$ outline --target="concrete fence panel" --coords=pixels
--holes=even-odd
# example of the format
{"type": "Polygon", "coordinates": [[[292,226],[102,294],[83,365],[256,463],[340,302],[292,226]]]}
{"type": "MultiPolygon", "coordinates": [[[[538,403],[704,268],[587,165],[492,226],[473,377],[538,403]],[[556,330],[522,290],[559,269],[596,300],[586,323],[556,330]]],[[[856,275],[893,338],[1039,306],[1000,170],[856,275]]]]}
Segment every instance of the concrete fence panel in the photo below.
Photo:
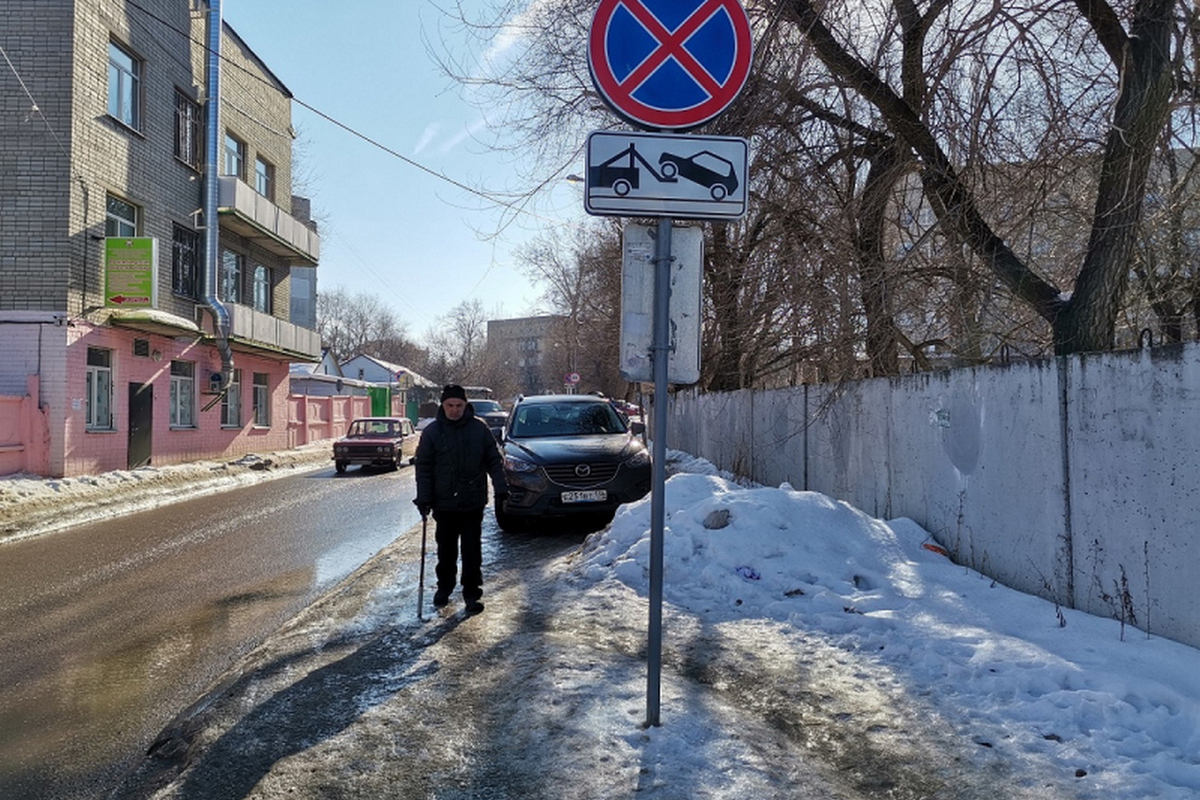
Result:
{"type": "Polygon", "coordinates": [[[1151,350],[1066,357],[830,385],[713,394],[679,393],[669,411],[668,446],[708,459],[721,468],[766,484],[820,491],[882,518],[909,517],[921,525],[960,562],[1015,588],[1094,613],[1121,618],[1148,631],[1200,647],[1200,595],[1192,591],[1200,564],[1200,470],[1195,469],[1200,437],[1200,343],[1151,350]]]}

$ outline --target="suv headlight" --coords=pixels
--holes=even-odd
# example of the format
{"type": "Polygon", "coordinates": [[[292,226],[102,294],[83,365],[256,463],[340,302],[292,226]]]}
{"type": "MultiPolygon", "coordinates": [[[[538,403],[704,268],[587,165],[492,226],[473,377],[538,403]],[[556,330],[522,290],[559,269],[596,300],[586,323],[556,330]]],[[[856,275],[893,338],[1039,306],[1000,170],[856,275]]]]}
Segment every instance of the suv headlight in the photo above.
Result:
{"type": "Polygon", "coordinates": [[[651,464],[651,457],[649,452],[645,450],[639,450],[625,460],[625,464],[630,467],[641,467],[651,464]]]}
{"type": "Polygon", "coordinates": [[[506,455],[504,458],[504,468],[509,471],[517,473],[532,473],[537,471],[538,465],[514,456],[506,455]]]}

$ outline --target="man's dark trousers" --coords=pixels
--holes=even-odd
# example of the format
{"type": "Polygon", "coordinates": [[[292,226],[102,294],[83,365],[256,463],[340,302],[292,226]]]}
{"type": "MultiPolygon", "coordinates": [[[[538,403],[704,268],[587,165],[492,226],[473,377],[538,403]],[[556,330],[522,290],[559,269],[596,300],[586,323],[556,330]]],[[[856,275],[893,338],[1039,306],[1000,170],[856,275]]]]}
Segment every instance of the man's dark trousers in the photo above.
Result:
{"type": "Polygon", "coordinates": [[[434,510],[433,515],[436,522],[435,537],[437,548],[436,576],[439,593],[449,597],[456,585],[459,540],[462,544],[462,575],[463,599],[468,602],[482,598],[482,563],[481,530],[484,508],[462,511],[434,510]]]}

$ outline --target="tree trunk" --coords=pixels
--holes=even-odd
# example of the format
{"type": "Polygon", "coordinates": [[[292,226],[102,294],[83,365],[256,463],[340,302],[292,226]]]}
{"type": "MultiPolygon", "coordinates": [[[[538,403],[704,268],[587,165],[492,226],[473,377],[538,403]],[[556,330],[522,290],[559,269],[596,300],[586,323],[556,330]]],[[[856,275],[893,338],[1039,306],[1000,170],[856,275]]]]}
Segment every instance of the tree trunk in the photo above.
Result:
{"type": "Polygon", "coordinates": [[[1170,38],[1174,5],[1173,0],[1138,0],[1129,36],[1120,29],[1110,8],[1093,0],[1076,0],[1121,74],[1120,88],[1107,141],[1090,240],[1072,298],[1053,324],[1057,354],[1113,349],[1115,329],[1137,237],[1149,167],[1168,116],[1172,82],[1170,67],[1170,38]]]}
{"type": "Polygon", "coordinates": [[[884,233],[887,217],[888,201],[900,175],[901,154],[894,145],[873,152],[859,207],[856,246],[858,257],[863,306],[866,319],[866,353],[873,376],[899,375],[898,339],[887,272],[884,248],[884,233]]]}
{"type": "Polygon", "coordinates": [[[712,229],[712,251],[708,260],[707,278],[712,299],[718,356],[708,387],[709,391],[730,391],[743,388],[741,363],[744,349],[742,322],[739,303],[741,292],[741,274],[729,245],[727,227],[722,224],[713,224],[712,229]]]}

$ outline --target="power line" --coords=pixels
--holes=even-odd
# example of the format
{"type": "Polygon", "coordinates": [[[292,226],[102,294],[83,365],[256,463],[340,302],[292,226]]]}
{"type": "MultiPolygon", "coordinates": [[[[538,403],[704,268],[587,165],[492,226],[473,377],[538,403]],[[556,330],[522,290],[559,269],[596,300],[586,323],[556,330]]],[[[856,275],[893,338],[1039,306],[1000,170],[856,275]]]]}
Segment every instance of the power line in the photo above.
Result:
{"type": "Polygon", "coordinates": [[[36,114],[42,119],[43,123],[61,151],[70,163],[70,157],[69,153],[63,142],[40,108],[19,72],[8,56],[4,48],[0,45],[0,52],[31,104],[30,114],[36,114]]]}
{"type": "MultiPolygon", "coordinates": [[[[554,221],[542,217],[517,203],[480,190],[463,183],[402,154],[345,123],[331,116],[293,95],[290,100],[348,133],[412,167],[468,193],[519,214],[524,214],[544,222],[554,223],[554,221]]],[[[133,0],[126,0],[128,5],[142,12],[152,19],[198,46],[208,50],[207,43],[193,38],[190,31],[184,31],[133,0]]],[[[269,86],[269,82],[238,64],[220,55],[222,62],[236,69],[247,77],[269,86]]],[[[260,120],[250,116],[256,122],[263,124],[260,120]]],[[[248,116],[244,110],[238,109],[248,116]]]]}

